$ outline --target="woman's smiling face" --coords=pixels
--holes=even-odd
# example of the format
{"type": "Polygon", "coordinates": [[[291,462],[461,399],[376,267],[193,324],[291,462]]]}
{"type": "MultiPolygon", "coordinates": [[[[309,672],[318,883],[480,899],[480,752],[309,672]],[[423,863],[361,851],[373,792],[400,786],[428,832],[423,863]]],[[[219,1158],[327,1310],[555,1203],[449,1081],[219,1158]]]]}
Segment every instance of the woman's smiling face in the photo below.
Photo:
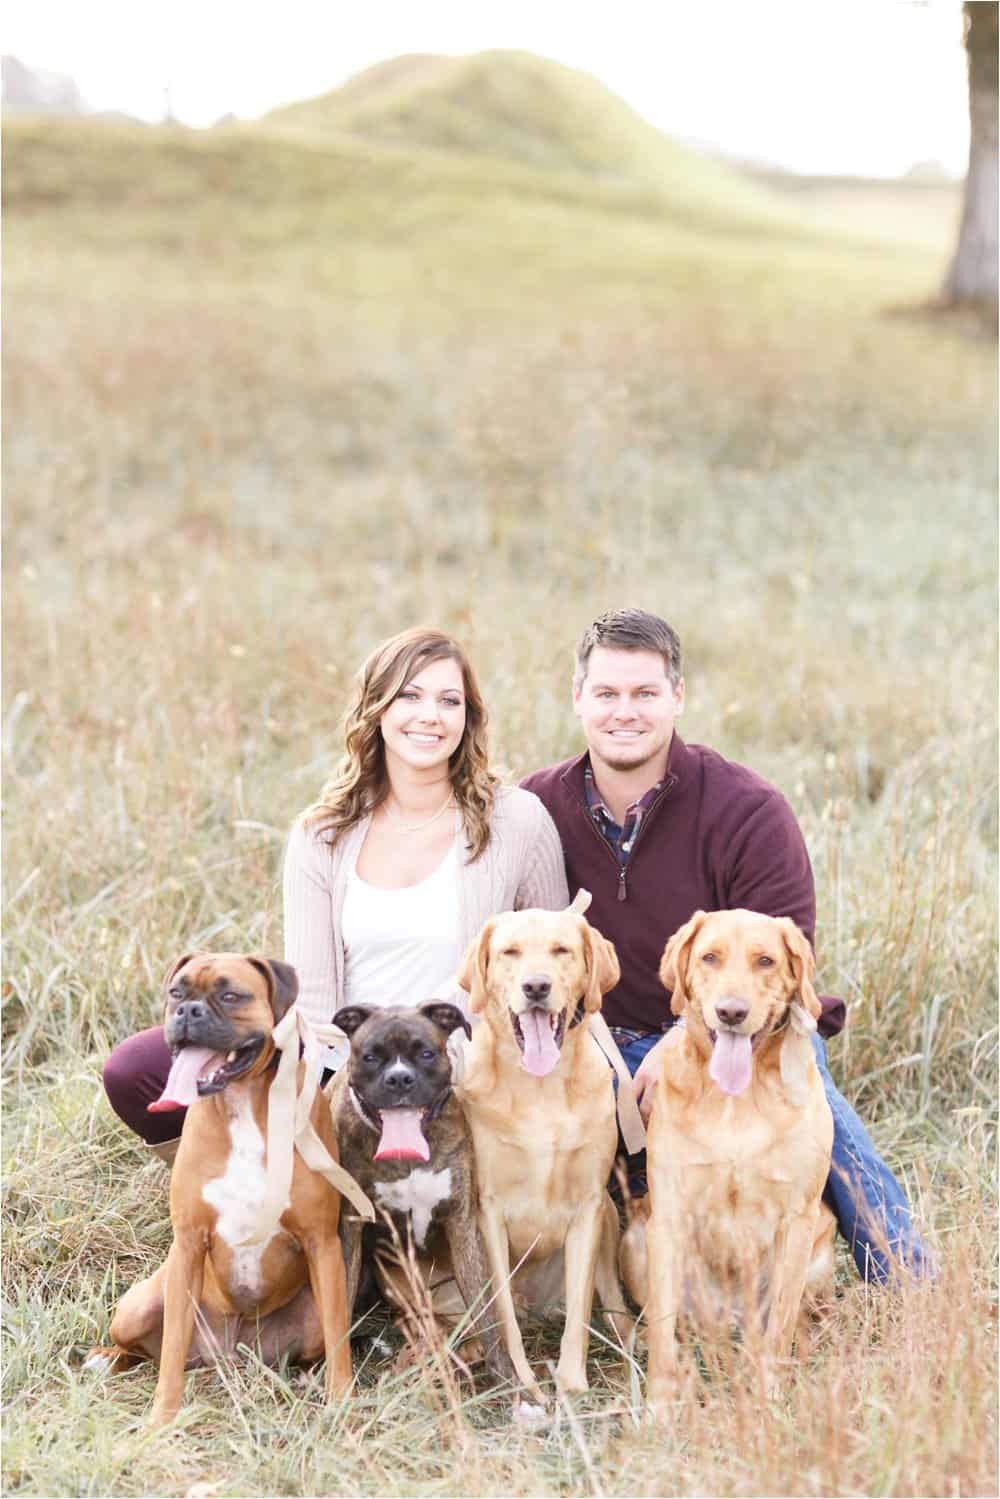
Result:
{"type": "Polygon", "coordinates": [[[391,772],[394,762],[413,771],[440,771],[461,744],[466,724],[466,707],[462,673],[459,663],[450,658],[442,658],[427,665],[407,682],[381,717],[380,727],[385,747],[387,766],[391,772]]]}

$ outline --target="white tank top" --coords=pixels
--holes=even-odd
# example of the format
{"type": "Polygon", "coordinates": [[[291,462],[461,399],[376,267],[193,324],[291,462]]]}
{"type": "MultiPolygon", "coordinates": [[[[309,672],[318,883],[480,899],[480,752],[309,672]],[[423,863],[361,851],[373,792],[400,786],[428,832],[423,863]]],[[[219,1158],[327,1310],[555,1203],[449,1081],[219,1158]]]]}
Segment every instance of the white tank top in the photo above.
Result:
{"type": "Polygon", "coordinates": [[[456,837],[445,857],[430,876],[417,885],[395,890],[379,889],[368,884],[351,867],[342,912],[342,934],[345,956],[344,1005],[359,1004],[380,1007],[395,1005],[416,1006],[434,996],[457,971],[460,961],[458,891],[460,836],[456,837]]]}

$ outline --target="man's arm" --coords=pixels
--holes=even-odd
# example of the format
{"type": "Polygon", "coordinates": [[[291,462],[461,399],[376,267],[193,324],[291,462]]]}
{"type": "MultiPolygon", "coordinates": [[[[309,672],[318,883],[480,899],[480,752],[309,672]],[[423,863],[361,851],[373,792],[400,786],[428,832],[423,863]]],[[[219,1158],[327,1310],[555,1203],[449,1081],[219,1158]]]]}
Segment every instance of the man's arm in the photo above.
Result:
{"type": "Polygon", "coordinates": [[[815,928],[815,891],[812,871],[804,839],[791,807],[779,792],[771,790],[769,794],[728,838],[725,853],[724,908],[753,910],[774,917],[786,916],[793,919],[813,945],[815,928]]]}
{"type": "MultiPolygon", "coordinates": [[[[811,866],[803,835],[791,807],[780,793],[772,789],[769,795],[745,821],[733,839],[725,888],[725,908],[754,910],[775,917],[786,916],[794,920],[815,947],[815,890],[811,866]]],[[[819,996],[823,1012],[817,1029],[826,1039],[839,1034],[846,1022],[846,1008],[842,999],[831,996],[819,996]]]]}

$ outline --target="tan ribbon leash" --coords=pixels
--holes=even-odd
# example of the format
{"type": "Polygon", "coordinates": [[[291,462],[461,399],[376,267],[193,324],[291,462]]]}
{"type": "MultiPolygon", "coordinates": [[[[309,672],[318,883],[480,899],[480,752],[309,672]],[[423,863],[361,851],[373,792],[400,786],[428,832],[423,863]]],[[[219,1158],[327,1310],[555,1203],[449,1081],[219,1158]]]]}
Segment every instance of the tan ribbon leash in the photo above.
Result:
{"type": "Polygon", "coordinates": [[[330,1025],[314,1025],[293,1004],[271,1034],[280,1058],[268,1098],[266,1184],[256,1228],[240,1242],[240,1247],[266,1242],[275,1232],[289,1203],[295,1149],[309,1168],[319,1173],[369,1221],[376,1219],[372,1203],[351,1175],[332,1158],[316,1132],[310,1118],[319,1085],[322,1047],[344,1039],[342,1031],[330,1025]],[[297,1093],[297,1085],[300,1039],[304,1054],[304,1075],[301,1093],[297,1093]]]}
{"type": "MultiPolygon", "coordinates": [[[[590,1034],[617,1075],[618,1081],[616,1104],[619,1128],[628,1153],[633,1156],[646,1148],[646,1133],[639,1110],[632,1076],[603,1016],[598,1012],[590,1015],[590,1034]]],[[[584,917],[592,901],[592,894],[581,886],[567,910],[584,917]]]]}
{"type": "Polygon", "coordinates": [[[617,1100],[617,1113],[619,1126],[628,1155],[633,1155],[646,1149],[646,1132],[639,1110],[632,1075],[601,1013],[593,1013],[590,1017],[590,1034],[616,1073],[618,1079],[617,1100]]]}

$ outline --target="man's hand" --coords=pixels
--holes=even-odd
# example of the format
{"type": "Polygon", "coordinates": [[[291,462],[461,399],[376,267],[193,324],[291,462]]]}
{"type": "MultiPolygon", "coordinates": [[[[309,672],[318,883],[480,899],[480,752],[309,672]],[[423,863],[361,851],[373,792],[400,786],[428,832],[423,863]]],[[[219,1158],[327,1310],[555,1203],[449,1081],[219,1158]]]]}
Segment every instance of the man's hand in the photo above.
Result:
{"type": "Polygon", "coordinates": [[[656,1088],[660,1080],[663,1050],[673,1032],[669,1030],[664,1036],[647,1054],[634,1075],[634,1085],[641,1116],[644,1122],[648,1124],[652,1109],[656,1088]]]}

